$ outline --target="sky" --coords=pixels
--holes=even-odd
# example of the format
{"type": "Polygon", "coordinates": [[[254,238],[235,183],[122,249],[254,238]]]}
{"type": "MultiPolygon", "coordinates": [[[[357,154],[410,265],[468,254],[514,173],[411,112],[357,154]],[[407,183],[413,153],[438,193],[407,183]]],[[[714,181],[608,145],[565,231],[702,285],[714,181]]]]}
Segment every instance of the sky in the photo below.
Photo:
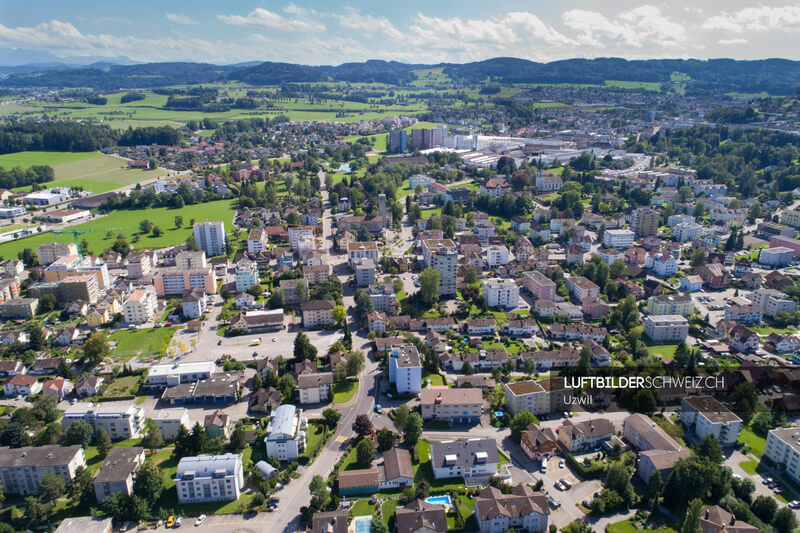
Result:
{"type": "Polygon", "coordinates": [[[249,61],[278,61],[316,65],[380,59],[415,63],[468,62],[503,56],[548,61],[578,57],[669,58],[715,58],[756,59],[778,57],[800,60],[800,4],[777,0],[755,3],[738,0],[673,0],[666,4],[652,1],[541,0],[479,1],[426,0],[383,1],[347,0],[340,2],[312,0],[274,1],[137,0],[133,2],[82,0],[1,0],[0,5],[0,49],[46,52],[64,58],[79,56],[127,57],[140,62],[185,60],[226,64],[249,61]]]}

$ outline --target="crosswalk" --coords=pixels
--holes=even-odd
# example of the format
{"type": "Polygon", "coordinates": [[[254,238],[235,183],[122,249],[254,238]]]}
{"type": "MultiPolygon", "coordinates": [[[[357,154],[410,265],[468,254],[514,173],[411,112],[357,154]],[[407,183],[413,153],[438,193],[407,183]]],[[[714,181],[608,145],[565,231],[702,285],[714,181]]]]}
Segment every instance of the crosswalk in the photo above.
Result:
{"type": "Polygon", "coordinates": [[[344,435],[338,435],[334,440],[334,442],[342,444],[347,442],[349,439],[350,438],[344,435]]]}

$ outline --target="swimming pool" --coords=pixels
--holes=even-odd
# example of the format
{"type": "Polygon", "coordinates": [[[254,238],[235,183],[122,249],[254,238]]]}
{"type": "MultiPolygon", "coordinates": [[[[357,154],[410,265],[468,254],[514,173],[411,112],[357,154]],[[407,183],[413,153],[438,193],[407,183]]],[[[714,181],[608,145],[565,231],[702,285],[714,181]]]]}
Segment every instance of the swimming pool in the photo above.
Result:
{"type": "Polygon", "coordinates": [[[351,165],[347,163],[341,165],[337,168],[336,172],[347,172],[347,173],[351,172],[351,165]]]}
{"type": "Polygon", "coordinates": [[[358,517],[355,519],[356,533],[369,533],[371,526],[371,517],[358,517]]]}
{"type": "Polygon", "coordinates": [[[440,496],[430,497],[425,500],[427,503],[436,504],[447,506],[453,505],[449,495],[440,496]]]}

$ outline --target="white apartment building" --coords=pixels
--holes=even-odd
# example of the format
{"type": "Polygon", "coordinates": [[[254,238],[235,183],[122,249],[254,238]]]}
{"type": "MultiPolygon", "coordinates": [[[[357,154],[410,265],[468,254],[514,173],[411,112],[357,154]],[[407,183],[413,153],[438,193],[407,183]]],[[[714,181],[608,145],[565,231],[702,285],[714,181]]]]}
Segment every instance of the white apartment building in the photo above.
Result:
{"type": "Polygon", "coordinates": [[[782,212],[780,220],[781,224],[782,224],[796,228],[800,228],[800,211],[788,209],[782,212]]]}
{"type": "Polygon", "coordinates": [[[657,275],[663,277],[671,276],[677,273],[678,267],[677,262],[671,254],[656,252],[657,253],[647,255],[645,261],[645,267],[652,270],[657,275]]]}
{"type": "Polygon", "coordinates": [[[215,371],[216,365],[214,361],[199,361],[197,362],[187,362],[156,364],[151,366],[143,387],[154,389],[162,389],[184,383],[194,382],[210,378],[215,371]]]}
{"type": "Polygon", "coordinates": [[[157,298],[154,292],[146,288],[141,288],[133,291],[123,305],[123,314],[125,322],[129,324],[140,324],[149,321],[155,313],[157,309],[157,298]]]}
{"type": "Polygon", "coordinates": [[[366,241],[364,242],[349,242],[347,245],[348,261],[351,268],[355,268],[356,261],[360,259],[367,259],[372,260],[376,265],[380,259],[377,243],[373,241],[366,241]]]}
{"type": "Polygon", "coordinates": [[[797,303],[790,298],[785,294],[779,291],[772,289],[762,289],[751,292],[750,299],[754,306],[760,309],[765,316],[775,317],[782,312],[793,313],[797,308],[797,303]]]}
{"type": "Polygon", "coordinates": [[[460,478],[485,478],[496,474],[499,462],[499,457],[497,451],[497,445],[495,439],[472,439],[468,440],[433,443],[430,448],[430,462],[435,479],[460,478]]]}
{"type": "Polygon", "coordinates": [[[644,334],[655,342],[684,341],[688,335],[689,325],[685,317],[678,315],[653,315],[644,317],[643,321],[644,325],[644,334]]]}
{"type": "Polygon", "coordinates": [[[614,248],[623,250],[632,247],[635,235],[633,231],[625,229],[611,229],[605,231],[603,235],[603,245],[607,248],[614,248]]]}
{"type": "Polygon", "coordinates": [[[61,446],[55,445],[13,448],[0,447],[0,485],[4,494],[12,494],[25,495],[38,493],[41,488],[41,480],[45,473],[53,472],[68,482],[74,479],[78,467],[86,468],[84,452],[80,445],[61,446]]]}
{"type": "Polygon", "coordinates": [[[189,418],[188,409],[184,408],[175,408],[171,409],[159,409],[153,419],[163,439],[169,441],[176,439],[180,428],[183,427],[190,431],[191,427],[191,422],[189,418]]]}
{"type": "Polygon", "coordinates": [[[354,276],[357,286],[362,287],[366,287],[375,283],[376,275],[376,263],[370,259],[362,259],[364,258],[354,260],[353,268],[355,272],[354,276]]]}
{"type": "Polygon", "coordinates": [[[678,242],[685,242],[695,240],[700,238],[702,231],[702,226],[693,222],[683,222],[674,226],[673,231],[673,238],[678,242]]]}
{"type": "Polygon", "coordinates": [[[794,251],[786,247],[771,247],[773,248],[762,249],[759,255],[759,263],[777,268],[788,266],[794,259],[794,251]]]}
{"type": "Polygon", "coordinates": [[[301,237],[311,238],[313,242],[314,236],[314,230],[313,226],[299,226],[295,227],[289,227],[288,232],[290,247],[294,250],[298,250],[298,243],[301,237]]]}
{"type": "Polygon", "coordinates": [[[731,446],[735,445],[742,427],[742,420],[722,404],[711,396],[690,396],[683,398],[680,418],[685,427],[695,434],[697,438],[701,439],[707,435],[711,435],[724,446],[731,446]]]}
{"type": "Polygon", "coordinates": [[[420,392],[422,379],[422,368],[419,354],[415,346],[410,344],[405,344],[398,346],[392,346],[389,356],[389,377],[390,383],[394,384],[399,394],[415,394],[420,392]]]}
{"type": "Polygon", "coordinates": [[[532,533],[544,533],[548,528],[548,521],[550,510],[547,496],[540,492],[535,492],[527,485],[521,484],[514,487],[508,495],[494,487],[486,487],[474,501],[474,514],[479,533],[503,533],[510,530],[532,533]]]}
{"type": "Polygon", "coordinates": [[[218,221],[195,222],[193,229],[195,239],[197,243],[205,253],[207,257],[222,255],[226,252],[226,243],[224,222],[218,221]]]}
{"type": "Polygon", "coordinates": [[[68,407],[60,421],[65,432],[74,422],[80,420],[86,422],[96,430],[101,427],[106,431],[112,440],[121,440],[140,437],[145,428],[145,418],[144,409],[124,402],[114,402],[95,404],[84,402],[80,402],[68,407]]]}
{"type": "Polygon", "coordinates": [[[393,315],[398,305],[396,296],[391,283],[371,284],[368,291],[372,301],[374,310],[385,313],[389,315],[393,315]]]}
{"type": "Polygon", "coordinates": [[[493,245],[488,247],[486,253],[488,267],[492,268],[508,264],[509,260],[509,249],[504,245],[493,245]]]}
{"type": "Polygon", "coordinates": [[[800,428],[796,427],[789,427],[770,430],[765,444],[764,457],[770,459],[779,469],[783,469],[788,476],[797,483],[800,483],[800,428]]]}
{"type": "Polygon", "coordinates": [[[683,214],[677,214],[673,215],[670,215],[667,220],[667,227],[674,227],[682,223],[695,223],[695,217],[691,215],[683,214]]]}
{"type": "Polygon", "coordinates": [[[431,267],[439,273],[440,280],[439,289],[439,294],[444,295],[451,295],[456,293],[457,264],[458,260],[457,248],[454,242],[449,239],[445,239],[439,240],[432,239],[422,241],[422,248],[425,267],[431,267]]]}
{"type": "Polygon", "coordinates": [[[477,388],[449,388],[447,389],[423,389],[420,393],[420,405],[422,418],[426,420],[442,420],[452,423],[479,423],[483,410],[483,398],[481,390],[477,388]]]}
{"type": "Polygon", "coordinates": [[[254,228],[249,231],[247,241],[248,253],[254,254],[268,250],[268,237],[263,228],[254,228]]]}
{"type": "Polygon", "coordinates": [[[204,251],[193,251],[185,250],[187,251],[182,251],[176,254],[175,261],[176,262],[175,266],[179,269],[186,270],[205,269],[207,266],[207,259],[204,251]]]}
{"type": "Polygon", "coordinates": [[[302,415],[302,410],[297,409],[294,405],[284,404],[274,409],[269,420],[265,440],[266,451],[267,457],[274,457],[280,461],[295,461],[305,449],[306,443],[307,420],[302,415]]]}
{"type": "Polygon", "coordinates": [[[486,301],[488,307],[494,307],[512,309],[517,307],[519,298],[519,287],[516,281],[512,279],[507,279],[494,278],[483,280],[483,295],[486,301]]]}
{"type": "Polygon", "coordinates": [[[259,284],[259,276],[258,267],[255,262],[250,260],[245,257],[239,260],[236,264],[235,285],[237,294],[245,292],[252,287],[259,284]]]}
{"type": "Polygon", "coordinates": [[[538,299],[549,300],[551,301],[555,299],[556,289],[556,284],[542,273],[536,270],[531,271],[527,271],[523,273],[523,286],[530,291],[532,295],[538,299]]]}
{"type": "Polygon", "coordinates": [[[600,288],[594,283],[588,279],[582,276],[575,276],[566,278],[565,285],[575,301],[580,303],[586,298],[599,298],[600,288]]]}
{"type": "Polygon", "coordinates": [[[210,502],[215,501],[234,501],[239,499],[244,482],[242,455],[228,453],[223,455],[203,455],[191,457],[183,457],[179,462],[175,477],[177,495],[179,504],[210,502]]]}
{"type": "Polygon", "coordinates": [[[45,266],[52,263],[61,256],[78,255],[77,245],[74,243],[47,243],[38,246],[36,251],[39,264],[45,266]]]}
{"type": "Polygon", "coordinates": [[[565,390],[561,379],[545,379],[536,381],[530,380],[505,384],[505,396],[506,406],[513,416],[523,411],[529,411],[535,415],[561,411],[564,405],[565,390]]]}
{"type": "Polygon", "coordinates": [[[668,295],[659,295],[651,296],[647,301],[646,309],[649,314],[654,315],[673,315],[690,316],[694,311],[694,304],[690,295],[682,294],[670,294],[668,295]]]}

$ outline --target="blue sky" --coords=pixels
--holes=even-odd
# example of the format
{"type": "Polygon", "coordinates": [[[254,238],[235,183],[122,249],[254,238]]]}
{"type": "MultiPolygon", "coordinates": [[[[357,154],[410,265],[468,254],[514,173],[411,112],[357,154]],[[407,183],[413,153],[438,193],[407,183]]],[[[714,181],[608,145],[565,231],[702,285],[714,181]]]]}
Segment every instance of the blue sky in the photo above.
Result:
{"type": "Polygon", "coordinates": [[[732,57],[743,60],[776,57],[800,59],[800,6],[781,0],[752,4],[740,0],[695,2],[676,0],[666,3],[628,0],[610,3],[588,0],[544,1],[425,1],[381,2],[358,0],[342,3],[315,1],[208,2],[203,0],[113,2],[89,0],[2,0],[0,7],[0,48],[44,51],[60,57],[87,56],[126,56],[138,61],[163,61],[184,60],[229,63],[256,60],[288,61],[309,64],[335,64],[374,58],[418,63],[465,62],[504,55],[546,61],[575,57],[676,58],[732,57]]]}

